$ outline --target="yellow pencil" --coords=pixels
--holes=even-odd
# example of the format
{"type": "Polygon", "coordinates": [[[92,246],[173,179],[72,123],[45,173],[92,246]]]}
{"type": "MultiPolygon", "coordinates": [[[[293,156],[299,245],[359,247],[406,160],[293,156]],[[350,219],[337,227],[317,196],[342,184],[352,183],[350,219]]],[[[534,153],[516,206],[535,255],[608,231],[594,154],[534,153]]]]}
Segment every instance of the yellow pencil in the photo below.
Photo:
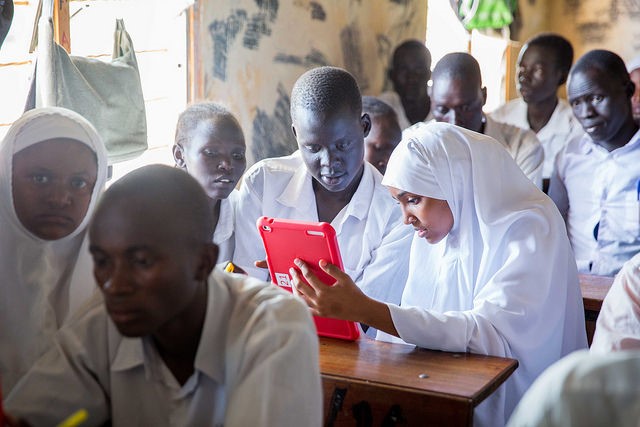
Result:
{"type": "Polygon", "coordinates": [[[233,263],[229,261],[225,267],[224,271],[230,273],[231,273],[235,271],[235,267],[233,263]]]}
{"type": "Polygon", "coordinates": [[[88,412],[84,409],[80,409],[67,418],[59,424],[58,423],[58,427],[76,427],[86,421],[88,417],[88,412]]]}

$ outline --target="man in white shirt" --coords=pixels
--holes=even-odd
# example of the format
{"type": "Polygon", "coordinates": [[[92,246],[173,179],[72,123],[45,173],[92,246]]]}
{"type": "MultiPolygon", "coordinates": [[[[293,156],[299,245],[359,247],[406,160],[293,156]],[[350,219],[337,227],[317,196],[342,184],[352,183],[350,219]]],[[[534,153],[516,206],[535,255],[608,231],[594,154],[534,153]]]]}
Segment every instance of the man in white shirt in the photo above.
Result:
{"type": "Polygon", "coordinates": [[[383,92],[379,95],[380,99],[390,105],[396,112],[401,129],[403,130],[416,123],[429,121],[432,117],[430,113],[430,100],[428,92],[428,82],[431,76],[431,54],[423,42],[411,39],[403,42],[394,50],[388,74],[389,79],[393,85],[393,90],[383,92]]]}
{"type": "Polygon", "coordinates": [[[470,55],[466,53],[451,53],[446,55],[437,63],[433,73],[433,82],[431,99],[433,115],[436,121],[454,124],[491,137],[498,141],[509,152],[525,175],[541,189],[541,175],[544,157],[543,149],[536,136],[532,131],[503,123],[497,122],[483,113],[482,108],[486,101],[486,88],[482,86],[481,74],[478,62],[470,55]]]}
{"type": "Polygon", "coordinates": [[[573,49],[569,41],[558,34],[545,33],[536,36],[526,42],[520,53],[517,64],[516,85],[521,97],[508,102],[494,111],[489,115],[495,120],[531,130],[535,132],[544,150],[545,157],[542,174],[543,180],[543,189],[547,192],[556,154],[573,138],[583,134],[582,128],[574,116],[568,102],[557,97],[557,91],[566,81],[573,59],[573,49]]]}
{"type": "Polygon", "coordinates": [[[593,50],[581,57],[571,71],[568,83],[568,96],[574,112],[586,133],[582,138],[573,139],[557,156],[555,169],[550,182],[549,194],[564,217],[579,271],[583,273],[612,276],[619,271],[624,262],[640,251],[640,229],[638,192],[640,179],[640,133],[632,115],[630,101],[634,88],[621,58],[612,52],[604,50],[593,50]]]}
{"type": "Polygon", "coordinates": [[[207,197],[200,185],[184,171],[157,165],[138,169],[112,185],[102,198],[90,228],[90,250],[94,259],[94,275],[101,291],[92,302],[79,311],[55,337],[53,346],[20,381],[6,400],[7,412],[35,426],[56,425],[80,408],[88,411],[87,425],[239,426],[244,425],[322,425],[322,397],[319,373],[317,339],[311,317],[302,303],[274,286],[253,279],[214,271],[218,250],[211,240],[213,225],[207,197]]]}
{"type": "Polygon", "coordinates": [[[353,276],[356,282],[366,294],[384,301],[399,303],[407,276],[408,258],[412,236],[411,229],[403,225],[399,206],[395,203],[381,183],[382,176],[372,165],[364,161],[364,139],[371,127],[370,117],[362,112],[362,100],[356,80],[347,71],[333,67],[321,67],[305,72],[295,84],[291,96],[292,127],[300,149],[290,156],[263,160],[249,169],[243,178],[237,209],[235,262],[253,276],[267,278],[266,270],[252,268],[253,262],[265,259],[265,252],[255,224],[259,217],[264,216],[330,223],[335,228],[345,271],[353,276]]]}
{"type": "Polygon", "coordinates": [[[604,299],[598,318],[595,332],[590,350],[595,353],[606,353],[621,350],[640,350],[640,252],[625,263],[615,279],[611,288],[604,299]]]}

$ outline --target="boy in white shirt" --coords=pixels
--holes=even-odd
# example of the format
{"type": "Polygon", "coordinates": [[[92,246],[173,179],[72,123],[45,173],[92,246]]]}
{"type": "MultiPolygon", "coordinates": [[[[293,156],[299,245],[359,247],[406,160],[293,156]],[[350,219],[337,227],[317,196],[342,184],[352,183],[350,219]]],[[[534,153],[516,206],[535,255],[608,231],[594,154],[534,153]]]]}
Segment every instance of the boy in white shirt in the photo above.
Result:
{"type": "Polygon", "coordinates": [[[572,69],[568,81],[568,97],[574,113],[586,133],[581,138],[573,139],[557,156],[555,169],[550,182],[549,194],[565,219],[569,236],[576,258],[578,270],[583,273],[611,276],[619,271],[624,262],[640,251],[639,187],[640,175],[640,133],[632,115],[631,99],[634,89],[622,59],[614,53],[606,50],[593,50],[581,57],[572,69]]]}
{"type": "Polygon", "coordinates": [[[264,160],[251,167],[243,177],[238,205],[235,260],[248,274],[265,279],[268,272],[252,267],[256,261],[265,259],[265,252],[255,224],[257,219],[262,216],[331,223],[336,230],[345,271],[353,275],[356,282],[366,294],[384,301],[399,303],[407,273],[411,233],[403,227],[400,210],[381,184],[382,177],[372,165],[364,161],[364,139],[371,127],[370,117],[362,112],[362,102],[359,88],[353,76],[343,69],[332,67],[319,67],[306,72],[295,83],[291,97],[292,130],[297,139],[299,150],[289,156],[264,160]]]}
{"type": "Polygon", "coordinates": [[[510,101],[489,114],[493,119],[527,129],[531,129],[537,136],[543,147],[545,159],[542,173],[543,181],[543,190],[547,192],[556,154],[573,138],[582,135],[583,131],[573,114],[568,102],[556,96],[558,89],[565,83],[573,61],[573,49],[569,41],[558,34],[546,33],[535,36],[526,42],[520,53],[517,64],[516,85],[521,97],[510,101]]]}
{"type": "Polygon", "coordinates": [[[482,80],[479,64],[472,55],[460,52],[447,54],[437,63],[433,73],[433,82],[431,100],[431,110],[436,121],[454,124],[491,137],[498,141],[509,153],[526,176],[540,189],[542,184],[541,175],[544,158],[543,148],[532,131],[496,121],[484,114],[482,109],[486,101],[486,88],[482,86],[482,80]]]}
{"type": "Polygon", "coordinates": [[[90,250],[94,259],[94,272],[101,294],[76,315],[55,337],[53,346],[21,380],[5,402],[8,413],[35,426],[56,425],[78,409],[88,411],[87,425],[239,426],[244,425],[320,425],[322,418],[322,397],[319,372],[317,339],[311,318],[305,306],[293,297],[274,286],[241,276],[214,271],[218,250],[211,240],[213,228],[207,197],[196,180],[178,169],[156,165],[138,169],[112,185],[101,200],[90,228],[90,250]]]}

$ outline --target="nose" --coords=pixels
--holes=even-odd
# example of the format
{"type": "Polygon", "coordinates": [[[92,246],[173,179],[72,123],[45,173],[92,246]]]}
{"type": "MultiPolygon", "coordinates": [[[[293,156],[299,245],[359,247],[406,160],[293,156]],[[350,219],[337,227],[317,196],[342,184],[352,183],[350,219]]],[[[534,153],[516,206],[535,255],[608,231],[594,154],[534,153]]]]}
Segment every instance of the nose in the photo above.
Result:
{"type": "Polygon", "coordinates": [[[113,267],[106,281],[102,282],[100,286],[104,294],[107,294],[111,296],[120,296],[133,293],[134,289],[131,280],[131,275],[121,263],[116,263],[113,267]]]}
{"type": "Polygon", "coordinates": [[[231,160],[227,157],[222,157],[218,165],[218,169],[221,170],[225,171],[229,171],[233,169],[233,166],[231,160]]]}
{"type": "Polygon", "coordinates": [[[519,67],[517,73],[517,78],[518,82],[523,82],[527,80],[528,78],[528,74],[525,68],[521,67],[519,67]]]}
{"type": "Polygon", "coordinates": [[[580,102],[578,106],[574,109],[577,117],[587,118],[595,115],[594,113],[595,111],[592,105],[588,102],[580,102]]]}
{"type": "Polygon", "coordinates": [[[60,208],[66,207],[72,203],[72,198],[71,191],[65,185],[59,184],[52,185],[48,194],[47,195],[47,202],[51,207],[60,208]]]}
{"type": "Polygon", "coordinates": [[[410,225],[414,223],[415,221],[415,217],[407,211],[407,210],[401,203],[401,208],[403,219],[403,223],[406,225],[410,225]]]}

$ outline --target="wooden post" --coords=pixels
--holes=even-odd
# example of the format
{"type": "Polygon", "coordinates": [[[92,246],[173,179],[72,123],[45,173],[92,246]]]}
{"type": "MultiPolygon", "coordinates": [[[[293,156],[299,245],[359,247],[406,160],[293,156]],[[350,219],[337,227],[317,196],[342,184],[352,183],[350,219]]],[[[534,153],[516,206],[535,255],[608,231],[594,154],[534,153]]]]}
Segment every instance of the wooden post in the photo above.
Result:
{"type": "Polygon", "coordinates": [[[191,103],[202,99],[204,91],[204,85],[203,70],[201,62],[201,53],[199,49],[201,45],[198,40],[198,36],[200,33],[200,22],[201,18],[199,10],[199,1],[196,0],[193,5],[189,7],[188,12],[187,29],[188,33],[187,42],[187,101],[191,103]]]}
{"type": "Polygon", "coordinates": [[[57,43],[63,47],[66,51],[70,53],[70,25],[69,4],[69,0],[54,0],[53,20],[54,24],[54,38],[57,43]]]}

